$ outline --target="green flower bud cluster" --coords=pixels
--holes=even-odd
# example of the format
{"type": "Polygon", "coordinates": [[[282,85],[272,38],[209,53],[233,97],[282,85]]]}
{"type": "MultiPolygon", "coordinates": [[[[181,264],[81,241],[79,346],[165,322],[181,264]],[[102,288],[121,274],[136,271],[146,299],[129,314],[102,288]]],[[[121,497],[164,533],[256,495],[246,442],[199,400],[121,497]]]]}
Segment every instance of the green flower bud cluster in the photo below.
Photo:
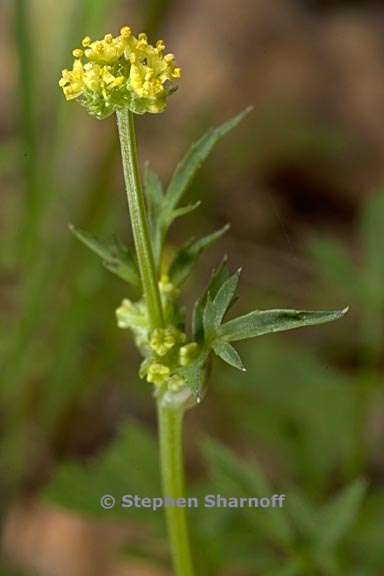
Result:
{"type": "MultiPolygon", "coordinates": [[[[118,327],[131,330],[134,336],[136,344],[144,357],[139,373],[139,377],[158,387],[173,391],[177,391],[186,385],[185,379],[177,372],[182,368],[189,365],[199,352],[199,348],[196,342],[186,343],[187,338],[185,334],[173,325],[150,331],[144,301],[134,303],[125,298],[116,312],[118,327]]],[[[169,283],[166,290],[162,290],[162,297],[168,299],[170,306],[172,301],[171,292],[171,286],[169,283]]]]}
{"type": "Polygon", "coordinates": [[[178,372],[179,369],[188,365],[196,355],[198,351],[198,345],[194,342],[186,344],[186,335],[172,326],[162,329],[156,329],[151,333],[149,341],[151,352],[141,365],[140,376],[156,386],[165,387],[169,390],[174,391],[180,390],[186,383],[184,379],[178,372]]]}

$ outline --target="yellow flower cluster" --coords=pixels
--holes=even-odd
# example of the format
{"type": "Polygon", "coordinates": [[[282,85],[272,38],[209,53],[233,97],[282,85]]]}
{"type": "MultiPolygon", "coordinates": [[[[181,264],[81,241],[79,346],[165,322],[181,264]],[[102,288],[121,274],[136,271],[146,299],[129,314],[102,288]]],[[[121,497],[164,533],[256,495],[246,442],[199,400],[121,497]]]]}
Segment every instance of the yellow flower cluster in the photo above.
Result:
{"type": "Polygon", "coordinates": [[[147,35],[142,33],[135,37],[129,27],[123,27],[117,37],[107,34],[103,40],[92,41],[88,36],[83,39],[81,48],[77,48],[72,52],[75,59],[72,70],[64,69],[59,83],[67,100],[77,100],[88,109],[89,113],[99,118],[104,118],[116,111],[127,107],[133,112],[140,114],[147,112],[158,113],[165,109],[167,97],[176,89],[175,82],[181,77],[181,70],[175,64],[174,54],[164,54],[166,44],[160,39],[155,46],[148,43],[147,35]]]}

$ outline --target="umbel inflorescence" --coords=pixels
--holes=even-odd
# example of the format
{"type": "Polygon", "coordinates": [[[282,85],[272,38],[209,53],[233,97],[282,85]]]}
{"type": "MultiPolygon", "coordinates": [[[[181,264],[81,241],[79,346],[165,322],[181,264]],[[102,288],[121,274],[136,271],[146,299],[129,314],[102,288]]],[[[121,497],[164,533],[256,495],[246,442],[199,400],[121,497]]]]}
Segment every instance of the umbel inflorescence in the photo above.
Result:
{"type": "Polygon", "coordinates": [[[104,118],[119,110],[126,108],[137,114],[162,112],[166,106],[167,97],[176,89],[176,81],[180,78],[181,70],[175,63],[174,54],[165,54],[165,43],[160,39],[155,46],[149,44],[145,32],[136,37],[127,25],[120,30],[120,35],[114,37],[110,34],[105,35],[104,39],[94,41],[88,36],[83,39],[81,48],[77,48],[72,52],[75,59],[71,70],[64,69],[59,83],[67,100],[77,100],[87,109],[90,114],[100,119],[104,118]]]}

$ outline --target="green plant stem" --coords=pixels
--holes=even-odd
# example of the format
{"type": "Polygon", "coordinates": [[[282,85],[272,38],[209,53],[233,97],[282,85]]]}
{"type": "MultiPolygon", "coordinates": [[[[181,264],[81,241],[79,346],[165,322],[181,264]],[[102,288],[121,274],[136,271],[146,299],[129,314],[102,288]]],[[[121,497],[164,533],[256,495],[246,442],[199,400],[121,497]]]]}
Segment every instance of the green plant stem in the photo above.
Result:
{"type": "MultiPolygon", "coordinates": [[[[182,439],[184,408],[176,403],[172,404],[166,400],[167,394],[158,400],[158,410],[160,453],[160,462],[164,497],[169,497],[175,500],[179,498],[185,498],[182,439]]],[[[194,574],[188,531],[186,512],[187,508],[169,506],[165,508],[167,525],[175,576],[193,576],[194,574]]]]}
{"type": "MultiPolygon", "coordinates": [[[[161,303],[146,210],[144,195],[139,172],[133,114],[127,110],[117,111],[117,119],[122,155],[123,167],[132,227],[144,297],[148,311],[149,321],[152,329],[162,327],[164,323],[161,303]]],[[[184,497],[184,481],[182,439],[182,428],[184,409],[183,404],[173,400],[177,397],[171,393],[167,393],[158,398],[158,408],[161,470],[164,496],[176,499],[184,497]]],[[[166,508],[166,516],[171,549],[176,576],[194,576],[188,535],[186,513],[184,508],[171,506],[166,508]]]]}
{"type": "Polygon", "coordinates": [[[129,207],[131,223],[145,302],[147,307],[150,326],[153,329],[163,327],[164,322],[153,252],[150,237],[144,195],[139,171],[133,113],[126,109],[117,112],[117,119],[121,148],[124,175],[129,207]]]}

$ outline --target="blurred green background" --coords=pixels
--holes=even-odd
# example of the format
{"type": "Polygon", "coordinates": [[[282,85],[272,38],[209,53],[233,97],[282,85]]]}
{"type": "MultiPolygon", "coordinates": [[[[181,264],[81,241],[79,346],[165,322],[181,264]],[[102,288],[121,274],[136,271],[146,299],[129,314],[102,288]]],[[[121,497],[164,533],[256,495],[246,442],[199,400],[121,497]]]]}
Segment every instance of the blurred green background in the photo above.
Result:
{"type": "Polygon", "coordinates": [[[251,104],[256,107],[250,118],[221,144],[195,180],[189,197],[203,199],[202,207],[172,231],[175,243],[198,231],[204,234],[230,220],[232,227],[226,238],[206,256],[189,287],[187,303],[199,294],[224,251],[233,267],[243,266],[240,311],[256,307],[336,308],[351,305],[349,316],[336,324],[260,339],[240,349],[249,371],[241,375],[217,363],[206,400],[186,418],[186,450],[190,494],[263,495],[282,492],[288,496],[284,511],[192,510],[192,531],[200,576],[380,576],[384,574],[384,398],[382,389],[384,304],[384,18],[382,2],[337,0],[194,0],[2,0],[0,7],[0,181],[1,271],[0,387],[2,575],[77,576],[165,576],[171,573],[161,512],[102,511],[97,501],[102,494],[158,494],[156,423],[150,387],[137,379],[138,357],[126,333],[116,329],[114,310],[129,293],[67,230],[69,221],[100,236],[130,238],[114,120],[97,122],[77,105],[66,104],[57,84],[61,69],[71,63],[71,50],[86,33],[96,37],[126,24],[147,31],[151,38],[163,37],[183,69],[183,79],[165,114],[137,119],[141,154],[166,180],[193,138],[251,104]]]}

